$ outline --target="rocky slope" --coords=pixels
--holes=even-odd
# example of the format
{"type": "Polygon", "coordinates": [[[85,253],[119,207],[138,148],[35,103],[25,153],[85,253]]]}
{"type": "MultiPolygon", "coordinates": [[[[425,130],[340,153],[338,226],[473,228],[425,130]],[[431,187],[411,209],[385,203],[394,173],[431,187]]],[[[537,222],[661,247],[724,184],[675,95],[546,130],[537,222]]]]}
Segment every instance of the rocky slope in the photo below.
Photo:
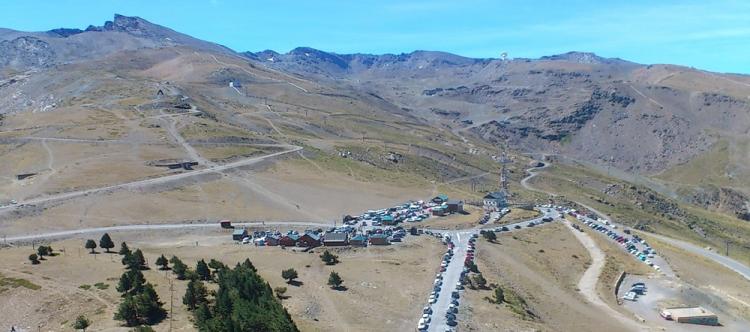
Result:
{"type": "MultiPolygon", "coordinates": [[[[742,75],[719,74],[671,65],[643,65],[589,53],[573,52],[534,59],[475,59],[442,52],[418,51],[406,54],[337,54],[302,46],[284,54],[273,51],[237,53],[223,46],[199,40],[135,17],[116,15],[112,21],[82,29],[61,28],[43,32],[22,32],[0,28],[0,113],[50,110],[63,105],[75,105],[133,72],[140,72],[151,80],[207,84],[213,88],[237,81],[237,91],[254,100],[278,101],[281,95],[310,108],[346,110],[353,107],[382,117],[403,119],[456,135],[527,152],[559,154],[603,168],[612,167],[647,176],[671,172],[677,166],[685,168],[723,142],[727,143],[730,157],[719,166],[723,171],[710,181],[692,181],[690,176],[664,180],[679,185],[684,198],[699,205],[740,214],[750,192],[750,182],[736,181],[750,176],[750,77],[742,75]],[[228,57],[243,64],[207,71],[207,64],[219,65],[209,55],[228,57]]],[[[294,119],[295,127],[325,133],[324,128],[294,119]]],[[[353,128],[343,128],[336,135],[362,135],[353,128]]],[[[713,167],[709,161],[697,167],[713,167]]]]}
{"type": "MultiPolygon", "coordinates": [[[[746,156],[750,121],[750,76],[719,74],[671,65],[642,65],[618,59],[603,58],[591,53],[573,52],[534,59],[473,59],[445,53],[421,51],[400,55],[335,54],[307,48],[297,48],[285,54],[269,51],[244,54],[249,58],[271,67],[303,76],[371,92],[434,124],[464,135],[471,135],[496,144],[506,144],[521,150],[563,155],[605,167],[614,167],[641,175],[653,175],[687,163],[709,151],[719,140],[728,140],[735,150],[746,156]]],[[[682,198],[692,201],[696,195],[708,201],[700,204],[741,215],[746,204],[722,204],[718,194],[705,195],[706,191],[717,191],[697,182],[680,184],[694,186],[691,193],[682,198]]],[[[726,165],[728,177],[750,176],[745,157],[735,158],[726,165]]],[[[733,196],[747,202],[750,187],[743,184],[731,189],[733,196]]],[[[720,193],[730,189],[726,187],[718,189],[720,193]]]]}

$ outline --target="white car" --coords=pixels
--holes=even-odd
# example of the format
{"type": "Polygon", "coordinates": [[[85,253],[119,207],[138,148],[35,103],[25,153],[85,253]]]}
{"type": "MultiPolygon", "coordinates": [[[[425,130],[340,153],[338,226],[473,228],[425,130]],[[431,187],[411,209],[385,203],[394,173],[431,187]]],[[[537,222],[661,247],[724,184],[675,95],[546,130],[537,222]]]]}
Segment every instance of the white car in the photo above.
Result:
{"type": "Polygon", "coordinates": [[[423,314],[422,319],[425,324],[426,324],[430,323],[431,319],[430,315],[428,314],[423,314]]]}
{"type": "Polygon", "coordinates": [[[636,301],[637,295],[635,292],[628,292],[625,296],[621,297],[625,300],[632,301],[636,301]]]}
{"type": "Polygon", "coordinates": [[[431,295],[428,302],[431,304],[432,304],[436,303],[436,299],[434,295],[431,295]]]}

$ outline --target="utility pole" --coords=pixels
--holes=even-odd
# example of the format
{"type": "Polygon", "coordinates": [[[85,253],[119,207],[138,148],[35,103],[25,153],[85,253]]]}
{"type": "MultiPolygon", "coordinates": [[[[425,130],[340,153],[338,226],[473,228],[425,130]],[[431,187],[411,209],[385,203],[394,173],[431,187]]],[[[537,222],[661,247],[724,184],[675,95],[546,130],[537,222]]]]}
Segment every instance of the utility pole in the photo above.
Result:
{"type": "Polygon", "coordinates": [[[174,290],[173,285],[173,279],[168,279],[170,284],[170,312],[169,317],[170,315],[169,330],[170,332],[172,331],[173,313],[173,294],[174,290]]]}
{"type": "Polygon", "coordinates": [[[730,242],[729,240],[725,240],[726,247],[725,252],[726,250],[726,256],[729,257],[729,250],[730,242]]]}

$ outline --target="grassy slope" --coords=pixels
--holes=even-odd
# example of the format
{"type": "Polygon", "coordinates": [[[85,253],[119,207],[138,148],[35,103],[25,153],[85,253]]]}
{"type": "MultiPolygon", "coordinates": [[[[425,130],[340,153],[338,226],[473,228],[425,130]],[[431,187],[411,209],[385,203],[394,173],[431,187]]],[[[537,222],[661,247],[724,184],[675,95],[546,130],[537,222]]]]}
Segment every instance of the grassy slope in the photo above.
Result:
{"type": "MultiPolygon", "coordinates": [[[[531,182],[534,186],[555,192],[568,199],[578,201],[591,206],[632,227],[637,225],[654,232],[685,240],[704,246],[722,247],[726,238],[743,247],[750,247],[750,224],[726,215],[705,210],[666,198],[639,186],[635,186],[582,168],[555,164],[531,182]],[[603,190],[592,188],[610,185],[617,184],[631,191],[641,191],[645,196],[652,195],[657,203],[670,206],[680,213],[662,213],[656,205],[646,204],[631,197],[605,194],[603,190]],[[706,236],[702,236],[693,229],[702,229],[706,236]]],[[[741,249],[733,257],[750,264],[750,252],[741,249]]]]}

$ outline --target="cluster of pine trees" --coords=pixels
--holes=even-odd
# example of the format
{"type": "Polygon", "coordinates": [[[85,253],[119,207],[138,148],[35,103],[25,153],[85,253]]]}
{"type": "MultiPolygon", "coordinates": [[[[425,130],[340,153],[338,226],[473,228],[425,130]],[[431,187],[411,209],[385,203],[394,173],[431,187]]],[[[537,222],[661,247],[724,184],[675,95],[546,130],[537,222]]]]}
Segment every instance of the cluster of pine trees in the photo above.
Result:
{"type": "MultiPolygon", "coordinates": [[[[200,331],[256,331],[279,332],[298,332],[297,328],[286,310],[274,295],[270,285],[259,275],[249,259],[231,269],[213,260],[208,266],[216,268],[213,277],[206,278],[204,273],[195,273],[204,276],[191,280],[187,288],[183,302],[193,311],[196,325],[200,331]],[[218,285],[218,290],[210,292],[215,296],[212,302],[208,300],[206,290],[202,280],[214,280],[218,285]]],[[[202,270],[204,263],[200,264],[198,269],[202,270]]]]}
{"type": "Polygon", "coordinates": [[[117,320],[124,321],[126,326],[151,325],[159,322],[166,316],[166,312],[162,307],[163,303],[160,300],[151,283],[145,281],[142,270],[148,269],[145,259],[139,248],[132,253],[124,242],[120,251],[123,256],[122,263],[126,266],[126,270],[122,275],[117,286],[117,291],[121,293],[123,297],[123,301],[119,305],[114,317],[117,320]]]}

